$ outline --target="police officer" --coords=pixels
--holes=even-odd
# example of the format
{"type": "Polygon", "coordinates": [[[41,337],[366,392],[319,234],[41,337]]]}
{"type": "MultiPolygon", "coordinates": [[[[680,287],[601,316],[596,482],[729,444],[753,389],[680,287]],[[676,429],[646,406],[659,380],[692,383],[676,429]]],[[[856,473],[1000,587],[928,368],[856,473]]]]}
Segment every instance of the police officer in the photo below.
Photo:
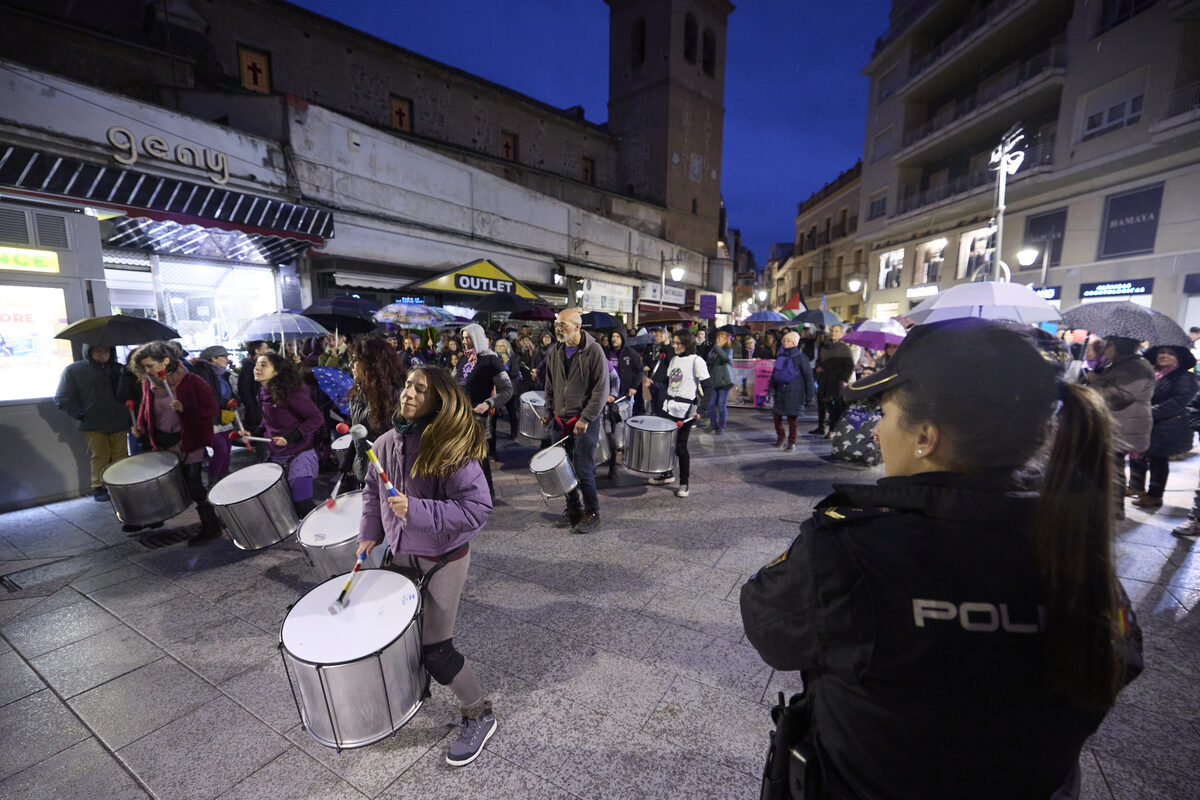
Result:
{"type": "Polygon", "coordinates": [[[972,319],[921,326],[911,332],[885,369],[846,390],[848,399],[880,396],[884,413],[877,430],[886,476],[874,485],[841,485],[820,503],[786,553],[754,575],[740,593],[746,637],[772,668],[802,671],[809,729],[790,750],[810,756],[792,761],[793,781],[803,768],[807,798],[1065,798],[1079,795],[1079,750],[1114,703],[1117,692],[1141,670],[1141,635],[1113,569],[1111,546],[1109,416],[1099,396],[1082,385],[1056,385],[1054,370],[1024,332],[972,319]],[[1056,432],[1044,475],[1031,477],[1026,465],[1041,446],[1060,398],[1056,432]]]}

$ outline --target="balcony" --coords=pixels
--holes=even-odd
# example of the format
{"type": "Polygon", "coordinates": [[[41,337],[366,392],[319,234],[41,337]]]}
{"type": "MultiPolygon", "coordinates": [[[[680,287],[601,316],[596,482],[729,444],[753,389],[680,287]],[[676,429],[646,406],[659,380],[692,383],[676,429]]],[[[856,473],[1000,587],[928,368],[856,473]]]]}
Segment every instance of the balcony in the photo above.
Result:
{"type": "Polygon", "coordinates": [[[1158,134],[1178,128],[1182,129],[1168,134],[1169,138],[1191,129],[1182,127],[1200,121],[1200,80],[1175,91],[1169,95],[1164,106],[1164,115],[1150,126],[1149,133],[1159,141],[1158,134]]]}
{"type": "Polygon", "coordinates": [[[978,112],[981,116],[989,112],[988,106],[994,104],[998,108],[1002,98],[1020,87],[1028,88],[1030,83],[1052,70],[1057,75],[1065,74],[1067,58],[1065,46],[1054,46],[1032,58],[1018,64],[979,86],[972,94],[959,98],[952,106],[948,106],[933,119],[905,133],[903,147],[906,149],[938,133],[950,125],[978,112]]]}
{"type": "MultiPolygon", "coordinates": [[[[955,197],[968,195],[985,186],[992,187],[996,183],[995,172],[989,169],[983,169],[976,172],[953,179],[942,185],[902,198],[894,216],[899,217],[911,212],[943,201],[955,197]]],[[[1037,167],[1049,167],[1053,165],[1054,141],[1047,141],[1029,148],[1025,152],[1026,156],[1020,170],[1009,179],[1009,184],[1032,173],[1037,167]]]]}

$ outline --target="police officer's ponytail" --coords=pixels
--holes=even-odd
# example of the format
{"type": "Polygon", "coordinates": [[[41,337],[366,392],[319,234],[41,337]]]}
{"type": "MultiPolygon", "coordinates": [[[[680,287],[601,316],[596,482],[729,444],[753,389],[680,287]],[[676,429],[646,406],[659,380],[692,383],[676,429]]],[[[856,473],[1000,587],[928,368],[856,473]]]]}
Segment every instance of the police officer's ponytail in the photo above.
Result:
{"type": "Polygon", "coordinates": [[[1119,585],[1113,568],[1112,543],[1113,492],[1111,442],[1112,421],[1104,402],[1096,392],[1082,385],[1060,384],[1061,406],[1050,451],[1034,531],[1034,555],[1046,581],[1046,675],[1051,689],[1061,691],[1073,704],[1094,709],[1110,709],[1123,682],[1123,663],[1119,657],[1119,585]]]}

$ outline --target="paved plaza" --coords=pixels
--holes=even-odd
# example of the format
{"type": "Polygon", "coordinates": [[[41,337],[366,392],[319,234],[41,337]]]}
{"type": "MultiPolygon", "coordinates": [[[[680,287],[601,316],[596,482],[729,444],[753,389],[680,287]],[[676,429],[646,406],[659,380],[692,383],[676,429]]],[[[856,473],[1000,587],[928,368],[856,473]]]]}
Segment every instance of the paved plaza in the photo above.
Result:
{"type": "MultiPolygon", "coordinates": [[[[179,541],[197,519],[190,511],[145,540],[122,533],[109,505],[85,498],[0,515],[0,679],[0,798],[116,800],[151,797],[173,800],[420,798],[757,798],[772,697],[799,688],[798,673],[773,673],[744,640],[737,601],[739,588],[750,574],[785,548],[813,503],[836,482],[874,480],[882,472],[831,462],[829,441],[805,436],[795,454],[775,450],[769,415],[738,408],[724,436],[693,434],[691,496],[684,500],[627,472],[615,484],[599,479],[603,527],[587,537],[550,528],[563,506],[543,501],[526,466],[533,450],[502,439],[495,514],[472,544],[472,560],[455,639],[495,701],[500,728],[476,763],[457,770],[443,761],[458,718],[454,697],[437,684],[417,716],[396,735],[372,746],[340,753],[316,743],[301,726],[277,648],[279,627],[291,603],[319,581],[292,542],[249,554],[225,539],[194,549],[179,541]]],[[[1191,612],[1200,597],[1200,562],[1189,542],[1169,535],[1191,502],[1200,456],[1173,463],[1165,507],[1152,515],[1134,508],[1119,528],[1119,570],[1146,634],[1146,673],[1126,691],[1083,755],[1084,798],[1195,798],[1200,755],[1200,626],[1191,612]]]]}

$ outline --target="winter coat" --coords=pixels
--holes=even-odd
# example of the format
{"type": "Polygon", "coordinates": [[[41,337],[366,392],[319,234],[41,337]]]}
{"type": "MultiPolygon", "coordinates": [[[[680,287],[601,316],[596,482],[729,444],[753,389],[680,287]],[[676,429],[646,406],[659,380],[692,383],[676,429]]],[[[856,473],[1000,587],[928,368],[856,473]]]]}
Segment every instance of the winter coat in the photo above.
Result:
{"type": "Polygon", "coordinates": [[[388,494],[379,480],[369,478],[364,485],[358,541],[386,541],[393,553],[437,558],[465,544],[484,527],[492,512],[492,503],[481,465],[476,461],[469,461],[443,478],[415,477],[411,473],[421,446],[421,434],[402,434],[393,428],[376,440],[374,449],[384,470],[398,491],[409,498],[407,521],[396,516],[387,503],[388,494]]]}
{"type": "Polygon", "coordinates": [[[254,380],[253,374],[256,358],[251,356],[241,361],[237,382],[237,396],[240,406],[240,416],[247,429],[251,431],[256,431],[262,426],[262,413],[259,398],[260,386],[258,382],[254,380]]]}
{"type": "Polygon", "coordinates": [[[733,379],[732,366],[733,354],[732,347],[728,346],[723,348],[714,344],[709,354],[708,361],[713,389],[726,389],[733,387],[733,379]]]}
{"type": "Polygon", "coordinates": [[[1194,434],[1188,423],[1187,409],[1190,402],[1196,397],[1200,382],[1192,372],[1177,368],[1156,381],[1151,403],[1153,423],[1147,455],[1167,458],[1188,452],[1192,448],[1194,434]]]}
{"type": "MultiPolygon", "coordinates": [[[[175,397],[183,407],[179,414],[181,425],[179,448],[181,453],[187,454],[212,444],[213,436],[212,418],[218,413],[217,401],[208,384],[194,373],[187,372],[179,382],[171,387],[175,397]]],[[[162,449],[155,440],[153,380],[142,381],[142,400],[138,413],[138,427],[148,435],[153,449],[162,449]]]]}
{"type": "Polygon", "coordinates": [[[83,359],[67,366],[62,373],[54,399],[56,406],[74,419],[79,430],[106,433],[116,433],[130,429],[130,415],[117,395],[118,383],[123,367],[113,358],[102,364],[91,359],[92,346],[85,343],[82,347],[83,359]]]}
{"type": "MultiPolygon", "coordinates": [[[[881,479],[877,485],[836,485],[834,494],[822,501],[785,553],[760,570],[741,588],[740,603],[746,637],[768,665],[778,670],[802,670],[825,797],[886,798],[1049,798],[1074,770],[1085,740],[1099,725],[1105,713],[1072,706],[1045,683],[1044,635],[1035,632],[1045,589],[1033,552],[1032,535],[1038,496],[1009,480],[942,472],[881,479]]],[[[1126,663],[1126,683],[1142,672],[1141,631],[1122,591],[1126,631],[1118,650],[1126,663]]]]}
{"type": "Polygon", "coordinates": [[[280,406],[276,405],[267,386],[260,386],[259,400],[262,410],[263,421],[268,439],[281,435],[288,443],[281,447],[271,443],[266,446],[272,456],[285,456],[294,455],[312,448],[314,435],[324,422],[323,415],[303,384],[287,398],[286,405],[280,406]]]}
{"type": "Polygon", "coordinates": [[[1115,452],[1145,453],[1149,447],[1153,420],[1151,412],[1151,401],[1155,388],[1154,369],[1142,356],[1135,354],[1118,358],[1101,371],[1093,373],[1088,384],[1102,396],[1114,419],[1113,439],[1115,452]]]}
{"type": "Polygon", "coordinates": [[[831,398],[838,397],[841,392],[841,384],[849,381],[853,373],[854,361],[848,344],[829,341],[822,344],[819,351],[819,364],[821,371],[816,373],[816,379],[818,383],[818,396],[825,398],[831,398]]]}
{"type": "MultiPolygon", "coordinates": [[[[366,442],[360,438],[352,441],[351,447],[344,449],[338,459],[338,467],[341,472],[352,472],[360,481],[364,481],[371,469],[366,454],[366,442]]],[[[351,396],[348,402],[349,410],[348,424],[352,426],[361,424],[368,430],[367,439],[373,441],[391,429],[390,423],[381,428],[373,427],[370,420],[370,407],[364,394],[360,392],[351,396]]],[[[401,389],[396,389],[393,407],[398,406],[401,389]]]]}
{"type": "Polygon", "coordinates": [[[617,371],[619,378],[620,390],[617,398],[628,395],[630,389],[637,390],[641,388],[643,376],[642,360],[636,351],[628,345],[623,345],[617,354],[617,371]]]}
{"type": "Polygon", "coordinates": [[[583,335],[577,352],[567,367],[564,343],[556,342],[547,353],[545,367],[545,403],[550,412],[564,421],[579,415],[588,425],[598,419],[606,405],[608,388],[608,361],[600,345],[591,336],[583,335]]]}
{"type": "MultiPolygon", "coordinates": [[[[786,416],[801,416],[804,412],[805,408],[812,399],[813,375],[811,365],[801,349],[797,347],[790,351],[793,361],[797,363],[799,374],[785,385],[777,381],[773,372],[768,391],[772,398],[772,410],[774,414],[786,416]]],[[[789,350],[783,350],[780,355],[788,354],[789,350]]]]}

